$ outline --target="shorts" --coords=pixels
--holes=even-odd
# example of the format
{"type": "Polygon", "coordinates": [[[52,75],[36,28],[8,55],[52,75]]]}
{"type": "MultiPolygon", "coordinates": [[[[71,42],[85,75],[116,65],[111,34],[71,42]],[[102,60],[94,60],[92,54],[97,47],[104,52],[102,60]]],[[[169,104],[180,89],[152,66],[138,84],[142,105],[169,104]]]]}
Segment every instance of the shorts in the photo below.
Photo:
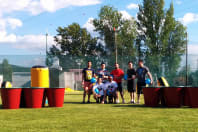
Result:
{"type": "Polygon", "coordinates": [[[136,87],[135,82],[128,82],[127,85],[128,92],[136,92],[136,87]]]}
{"type": "Polygon", "coordinates": [[[122,84],[123,83],[119,82],[118,81],[117,86],[118,84],[117,91],[122,92],[123,91],[122,88],[122,84]]]}
{"type": "Polygon", "coordinates": [[[137,94],[142,94],[143,92],[142,93],[142,88],[146,86],[146,83],[144,82],[137,82],[137,94]]]}
{"type": "Polygon", "coordinates": [[[88,90],[92,90],[93,86],[91,82],[89,82],[85,81],[84,84],[84,90],[87,86],[88,88],[88,90]]]}

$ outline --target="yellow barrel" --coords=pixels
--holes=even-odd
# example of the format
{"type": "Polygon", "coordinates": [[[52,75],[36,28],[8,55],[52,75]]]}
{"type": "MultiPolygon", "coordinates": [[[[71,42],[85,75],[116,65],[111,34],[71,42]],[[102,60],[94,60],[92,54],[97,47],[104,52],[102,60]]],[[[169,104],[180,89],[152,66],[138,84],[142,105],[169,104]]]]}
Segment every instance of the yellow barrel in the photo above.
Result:
{"type": "Polygon", "coordinates": [[[31,87],[36,87],[49,88],[49,71],[48,67],[42,66],[33,66],[31,69],[31,87]]]}

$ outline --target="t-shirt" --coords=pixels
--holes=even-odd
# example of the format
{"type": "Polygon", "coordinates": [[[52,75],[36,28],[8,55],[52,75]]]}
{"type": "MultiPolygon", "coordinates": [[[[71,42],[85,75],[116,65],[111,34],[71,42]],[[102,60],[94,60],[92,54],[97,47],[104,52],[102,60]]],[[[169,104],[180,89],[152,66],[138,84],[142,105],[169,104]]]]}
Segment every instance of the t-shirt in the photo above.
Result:
{"type": "MultiPolygon", "coordinates": [[[[104,74],[104,76],[109,76],[109,73],[106,69],[102,70],[104,69],[99,69],[97,72],[97,76],[101,78],[102,78],[104,74]]],[[[103,83],[106,83],[107,81],[107,79],[103,79],[103,83]]]]}
{"type": "Polygon", "coordinates": [[[89,82],[92,78],[94,75],[94,70],[92,69],[84,68],[82,72],[84,75],[84,80],[89,82]]]}
{"type": "Polygon", "coordinates": [[[136,70],[138,82],[142,82],[140,83],[145,82],[145,78],[146,74],[150,71],[149,70],[145,65],[144,67],[140,67],[136,70]]]}
{"type": "Polygon", "coordinates": [[[122,76],[124,76],[124,73],[122,69],[114,69],[111,73],[112,76],[113,74],[113,80],[118,83],[122,82],[122,76]]]}
{"type": "Polygon", "coordinates": [[[107,88],[105,84],[103,83],[99,84],[94,85],[93,89],[96,89],[96,87],[99,91],[99,95],[104,95],[104,91],[106,91],[106,87],[107,88]]]}
{"type": "MultiPolygon", "coordinates": [[[[130,69],[128,69],[127,72],[127,78],[133,78],[131,77],[136,76],[136,72],[134,68],[130,69]]],[[[135,81],[135,79],[131,79],[133,80],[128,80],[128,84],[134,83],[135,81]]]]}
{"type": "Polygon", "coordinates": [[[117,91],[116,90],[118,86],[117,83],[114,81],[110,82],[107,82],[106,85],[108,91],[111,92],[117,91]]]}

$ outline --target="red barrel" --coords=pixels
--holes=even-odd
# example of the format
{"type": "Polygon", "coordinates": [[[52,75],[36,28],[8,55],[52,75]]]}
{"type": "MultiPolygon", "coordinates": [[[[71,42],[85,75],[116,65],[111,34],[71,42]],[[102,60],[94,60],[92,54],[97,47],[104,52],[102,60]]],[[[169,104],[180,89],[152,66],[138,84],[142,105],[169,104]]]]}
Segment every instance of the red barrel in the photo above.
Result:
{"type": "Polygon", "coordinates": [[[22,88],[1,88],[1,95],[3,108],[8,109],[18,109],[20,105],[21,89],[22,88]]]}
{"type": "Polygon", "coordinates": [[[180,107],[182,103],[182,87],[165,87],[164,90],[164,94],[166,106],[171,107],[180,107]]]}
{"type": "Polygon", "coordinates": [[[53,104],[54,107],[63,107],[64,99],[65,88],[53,88],[52,90],[53,104]]]}
{"type": "MultiPolygon", "coordinates": [[[[47,88],[45,89],[46,93],[46,96],[48,100],[49,107],[62,107],[64,102],[64,98],[65,88],[47,88]]],[[[45,98],[44,101],[45,103],[46,98],[44,97],[45,98]]]]}
{"type": "Polygon", "coordinates": [[[29,108],[41,108],[42,106],[43,96],[44,88],[27,88],[25,91],[26,106],[29,108]]]}
{"type": "Polygon", "coordinates": [[[198,87],[189,87],[187,88],[189,93],[190,99],[190,106],[193,108],[198,108],[198,87]]]}
{"type": "Polygon", "coordinates": [[[160,88],[156,88],[150,87],[148,88],[143,88],[144,99],[145,105],[145,106],[152,107],[157,107],[159,105],[160,99],[160,88]]]}
{"type": "Polygon", "coordinates": [[[190,95],[189,90],[191,90],[187,87],[185,87],[184,90],[184,94],[183,98],[184,96],[183,101],[183,105],[186,106],[191,106],[190,99],[190,95]]]}

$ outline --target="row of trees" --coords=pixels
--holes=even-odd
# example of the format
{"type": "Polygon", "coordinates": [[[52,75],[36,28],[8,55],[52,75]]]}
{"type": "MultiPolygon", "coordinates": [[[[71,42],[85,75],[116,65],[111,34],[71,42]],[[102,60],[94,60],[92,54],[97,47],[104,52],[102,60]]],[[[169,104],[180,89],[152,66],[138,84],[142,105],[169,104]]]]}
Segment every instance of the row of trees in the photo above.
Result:
{"type": "MultiPolygon", "coordinates": [[[[88,59],[92,59],[97,62],[104,61],[110,65],[112,65],[115,61],[115,42],[117,45],[118,61],[119,63],[126,62],[130,60],[136,62],[140,58],[145,60],[146,64],[151,70],[151,72],[155,73],[158,77],[162,75],[166,70],[166,76],[171,80],[177,76],[177,71],[180,65],[181,57],[185,51],[185,46],[187,42],[186,33],[187,35],[186,27],[174,18],[174,7],[172,2],[168,9],[164,9],[164,0],[143,0],[143,3],[139,7],[139,11],[137,15],[137,20],[132,17],[129,19],[124,19],[122,13],[115,8],[110,6],[104,6],[101,8],[97,18],[95,18],[92,22],[95,28],[95,30],[99,35],[94,37],[84,28],[80,27],[80,24],[74,23],[66,27],[58,27],[57,34],[54,38],[55,38],[56,45],[52,46],[48,53],[47,64],[51,64],[51,57],[57,56],[60,60],[60,64],[64,69],[71,68],[77,68],[77,63],[76,58],[80,58],[85,60],[88,59]],[[91,57],[95,55],[94,59],[91,57]]],[[[124,68],[126,65],[123,65],[124,68]]]]}

